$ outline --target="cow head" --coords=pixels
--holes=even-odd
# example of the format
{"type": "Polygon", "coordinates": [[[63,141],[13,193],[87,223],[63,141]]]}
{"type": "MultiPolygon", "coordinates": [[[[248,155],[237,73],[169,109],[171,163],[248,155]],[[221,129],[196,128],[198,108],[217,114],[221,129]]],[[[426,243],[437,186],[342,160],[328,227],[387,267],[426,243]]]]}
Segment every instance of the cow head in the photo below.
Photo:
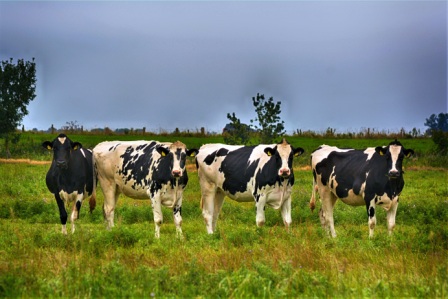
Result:
{"type": "Polygon", "coordinates": [[[156,148],[157,152],[160,154],[162,159],[169,159],[169,163],[171,171],[171,175],[175,178],[182,177],[184,170],[185,172],[186,158],[187,156],[194,157],[198,153],[198,149],[187,149],[185,144],[177,140],[168,147],[162,145],[156,148]]]}
{"type": "Polygon", "coordinates": [[[292,169],[293,157],[297,157],[304,153],[304,149],[299,147],[294,149],[284,138],[283,141],[275,146],[274,148],[268,147],[263,151],[269,156],[274,156],[276,167],[278,170],[278,175],[284,178],[288,178],[292,173],[292,169]]]}
{"type": "Polygon", "coordinates": [[[405,149],[398,140],[392,142],[386,147],[379,146],[374,149],[379,155],[385,156],[387,163],[387,167],[388,171],[387,176],[392,179],[398,178],[402,175],[403,171],[402,170],[402,162],[405,157],[411,157],[415,152],[411,149],[405,149]]]}
{"type": "Polygon", "coordinates": [[[61,169],[67,169],[68,167],[70,156],[72,151],[80,149],[82,147],[81,143],[72,141],[64,134],[59,134],[59,136],[52,141],[46,141],[42,143],[43,147],[49,150],[53,150],[53,160],[57,167],[61,169]]]}

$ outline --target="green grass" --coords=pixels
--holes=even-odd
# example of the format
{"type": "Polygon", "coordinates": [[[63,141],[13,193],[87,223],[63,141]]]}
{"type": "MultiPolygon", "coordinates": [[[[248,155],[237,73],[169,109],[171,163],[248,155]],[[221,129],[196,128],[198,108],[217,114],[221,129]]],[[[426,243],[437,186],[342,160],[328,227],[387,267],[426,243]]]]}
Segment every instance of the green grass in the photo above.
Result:
{"type": "MultiPolygon", "coordinates": [[[[45,175],[49,165],[10,164],[0,163],[0,297],[184,297],[227,298],[254,297],[265,298],[288,297],[334,297],[343,298],[378,297],[447,297],[448,204],[447,168],[413,167],[415,161],[409,159],[404,165],[410,168],[405,175],[406,185],[401,197],[394,234],[389,238],[386,226],[386,213],[379,208],[374,238],[369,239],[366,213],[364,207],[354,208],[338,202],[335,209],[335,227],[339,237],[331,240],[321,227],[317,211],[312,213],[308,206],[311,193],[312,171],[300,169],[307,157],[295,161],[296,184],[293,189],[293,223],[289,231],[285,231],[279,211],[266,208],[266,226],[256,228],[254,204],[226,200],[214,235],[207,235],[200,208],[200,190],[196,172],[189,172],[190,181],[184,194],[183,215],[184,240],[177,239],[171,211],[165,208],[160,240],[154,238],[151,202],[120,197],[116,213],[116,227],[108,232],[104,223],[101,209],[103,197],[99,189],[96,209],[89,215],[87,201],[83,206],[74,234],[62,235],[56,202],[45,186],[45,175]]],[[[303,140],[306,148],[334,140],[303,140]]],[[[376,143],[371,141],[356,141],[356,145],[376,143]]]]}

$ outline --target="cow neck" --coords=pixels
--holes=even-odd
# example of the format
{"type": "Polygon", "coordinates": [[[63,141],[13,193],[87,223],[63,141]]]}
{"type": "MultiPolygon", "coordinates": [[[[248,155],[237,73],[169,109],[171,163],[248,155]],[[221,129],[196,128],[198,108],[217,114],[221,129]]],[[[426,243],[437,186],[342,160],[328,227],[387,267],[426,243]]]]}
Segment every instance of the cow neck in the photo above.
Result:
{"type": "Polygon", "coordinates": [[[67,165],[69,166],[65,169],[61,169],[57,167],[56,168],[58,173],[56,177],[58,182],[57,182],[59,186],[66,186],[71,182],[71,178],[70,165],[67,165]]]}
{"type": "Polygon", "coordinates": [[[173,204],[172,208],[174,208],[176,206],[178,199],[179,184],[179,177],[178,179],[174,179],[174,184],[173,188],[174,190],[173,194],[174,192],[173,204]]]}
{"type": "MultiPolygon", "coordinates": [[[[280,201],[282,205],[283,203],[284,197],[286,192],[287,184],[288,186],[288,181],[285,179],[281,179],[280,182],[280,184],[283,180],[283,191],[281,192],[281,196],[280,201]]],[[[279,188],[281,188],[280,185],[279,188]]]]}
{"type": "MultiPolygon", "coordinates": [[[[369,161],[366,166],[366,167],[373,176],[381,177],[385,178],[386,176],[389,182],[387,163],[386,157],[380,155],[376,153],[374,155],[369,161]]],[[[384,179],[383,182],[384,184],[384,179]]]]}
{"type": "Polygon", "coordinates": [[[401,176],[393,179],[389,178],[388,181],[391,191],[392,198],[396,198],[401,192],[403,179],[402,174],[401,176]]]}

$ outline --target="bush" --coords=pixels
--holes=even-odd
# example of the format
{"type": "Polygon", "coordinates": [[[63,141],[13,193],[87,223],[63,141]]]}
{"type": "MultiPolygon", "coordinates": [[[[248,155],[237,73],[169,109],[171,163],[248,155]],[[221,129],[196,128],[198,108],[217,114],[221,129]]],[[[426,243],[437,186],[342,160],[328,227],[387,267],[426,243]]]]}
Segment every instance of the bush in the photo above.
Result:
{"type": "Polygon", "coordinates": [[[448,132],[445,132],[441,130],[433,130],[432,133],[432,139],[434,142],[436,144],[438,153],[442,155],[447,155],[448,153],[448,132]]]}

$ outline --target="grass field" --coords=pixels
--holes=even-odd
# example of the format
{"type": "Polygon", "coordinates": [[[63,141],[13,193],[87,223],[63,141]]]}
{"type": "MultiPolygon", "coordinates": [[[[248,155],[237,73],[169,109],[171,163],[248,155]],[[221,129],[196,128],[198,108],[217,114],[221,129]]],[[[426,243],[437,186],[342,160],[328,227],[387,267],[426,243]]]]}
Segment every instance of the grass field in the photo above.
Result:
{"type": "MultiPolygon", "coordinates": [[[[312,173],[307,168],[309,156],[301,157],[295,163],[296,183],[293,188],[292,228],[286,232],[279,211],[266,208],[266,226],[256,229],[254,205],[250,203],[240,204],[227,199],[219,219],[216,235],[207,235],[199,206],[200,192],[197,175],[193,167],[188,167],[190,180],[184,195],[184,203],[182,207],[184,240],[177,239],[171,211],[165,208],[160,240],[154,239],[154,227],[150,202],[120,197],[116,214],[116,228],[107,232],[101,211],[102,193],[98,191],[97,208],[89,215],[87,201],[83,206],[74,234],[62,235],[56,202],[45,186],[45,175],[49,165],[28,163],[0,163],[0,297],[174,297],[236,298],[243,297],[340,297],[349,298],[372,297],[429,297],[448,298],[448,181],[446,164],[428,165],[437,162],[429,156],[431,144],[424,140],[402,140],[405,146],[416,150],[417,156],[404,162],[406,184],[401,197],[394,234],[390,238],[387,233],[385,211],[378,209],[375,236],[369,240],[365,208],[350,207],[338,202],[335,209],[335,227],[339,237],[330,239],[321,227],[317,211],[312,213],[308,206],[311,193],[312,173]]],[[[374,146],[387,143],[382,140],[311,140],[292,140],[309,151],[323,143],[352,147],[374,146]]],[[[51,156],[39,150],[15,158],[50,160],[51,156]]],[[[199,138],[195,141],[180,139],[191,147],[215,141],[199,138]]],[[[41,136],[32,142],[38,145],[47,138],[41,136]]],[[[86,138],[82,143],[96,142],[86,138]]]]}

